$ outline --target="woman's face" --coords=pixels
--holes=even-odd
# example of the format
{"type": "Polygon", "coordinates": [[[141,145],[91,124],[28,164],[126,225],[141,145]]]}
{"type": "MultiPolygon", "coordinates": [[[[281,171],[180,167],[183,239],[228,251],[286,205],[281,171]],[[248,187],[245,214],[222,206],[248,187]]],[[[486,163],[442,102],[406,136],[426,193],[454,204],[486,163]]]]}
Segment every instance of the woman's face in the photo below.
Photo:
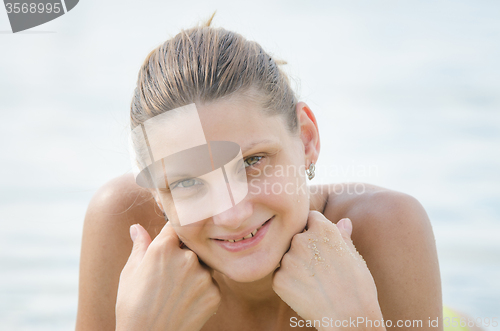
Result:
{"type": "MultiPolygon", "coordinates": [[[[196,104],[207,141],[229,141],[237,143],[241,147],[248,183],[248,193],[243,200],[224,212],[192,224],[181,226],[176,218],[171,196],[165,192],[159,191],[157,198],[174,226],[178,235],[185,245],[195,252],[204,263],[235,281],[248,282],[260,279],[274,271],[284,254],[288,249],[293,235],[302,231],[306,225],[309,208],[309,198],[304,171],[312,160],[306,157],[303,139],[299,135],[293,136],[288,130],[283,116],[267,116],[256,103],[240,96],[203,105],[196,104]]],[[[187,189],[195,185],[204,185],[192,179],[177,186],[187,189]]]]}

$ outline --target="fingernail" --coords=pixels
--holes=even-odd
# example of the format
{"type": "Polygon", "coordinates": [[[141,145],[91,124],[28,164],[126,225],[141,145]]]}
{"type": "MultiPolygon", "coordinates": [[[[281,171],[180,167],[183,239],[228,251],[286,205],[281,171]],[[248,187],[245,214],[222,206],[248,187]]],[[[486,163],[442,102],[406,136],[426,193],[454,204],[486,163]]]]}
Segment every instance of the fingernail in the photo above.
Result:
{"type": "Polygon", "coordinates": [[[130,228],[130,236],[133,242],[134,242],[138,234],[138,231],[136,225],[132,225],[130,228]]]}
{"type": "Polygon", "coordinates": [[[337,227],[341,229],[345,229],[344,223],[344,219],[342,219],[337,222],[337,227]]]}
{"type": "Polygon", "coordinates": [[[345,230],[349,233],[350,236],[352,233],[352,223],[350,219],[349,218],[345,218],[344,221],[343,225],[345,230]]]}

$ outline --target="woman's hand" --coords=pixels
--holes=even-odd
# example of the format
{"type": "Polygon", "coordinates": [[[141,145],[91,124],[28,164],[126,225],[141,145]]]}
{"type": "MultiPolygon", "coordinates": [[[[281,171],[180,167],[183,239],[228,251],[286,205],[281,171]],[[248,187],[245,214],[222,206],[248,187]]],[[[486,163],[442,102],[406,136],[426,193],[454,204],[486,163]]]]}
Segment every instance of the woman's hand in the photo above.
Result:
{"type": "Polygon", "coordinates": [[[175,331],[184,330],[200,330],[205,323],[217,310],[220,303],[220,292],[218,286],[212,277],[212,271],[199,263],[197,255],[187,248],[181,249],[179,239],[173,228],[167,223],[157,237],[152,241],[146,230],[138,224],[132,226],[130,231],[134,245],[130,256],[120,275],[116,306],[116,330],[120,331],[131,330],[171,330],[175,331]]]}
{"type": "Polygon", "coordinates": [[[377,293],[374,281],[363,259],[356,250],[350,238],[352,231],[352,222],[348,219],[341,219],[336,226],[317,211],[310,211],[306,231],[295,235],[292,239],[289,251],[283,256],[280,268],[275,271],[273,282],[273,287],[276,293],[300,316],[306,320],[321,320],[320,330],[338,329],[339,323],[343,324],[341,329],[357,328],[363,328],[365,324],[353,326],[350,321],[358,321],[358,317],[374,321],[378,320],[377,324],[382,321],[382,315],[377,299],[377,293]]]}

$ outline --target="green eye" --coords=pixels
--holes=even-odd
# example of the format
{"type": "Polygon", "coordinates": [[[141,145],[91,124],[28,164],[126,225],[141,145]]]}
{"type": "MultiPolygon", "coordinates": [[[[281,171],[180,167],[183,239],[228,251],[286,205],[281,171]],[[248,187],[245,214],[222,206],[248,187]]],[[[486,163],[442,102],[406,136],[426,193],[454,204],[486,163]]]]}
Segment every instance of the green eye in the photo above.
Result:
{"type": "Polygon", "coordinates": [[[196,183],[197,182],[193,179],[188,179],[190,180],[185,180],[180,183],[183,187],[187,187],[194,186],[196,183]]]}
{"type": "Polygon", "coordinates": [[[203,183],[199,180],[195,178],[189,178],[191,179],[187,179],[180,181],[177,182],[172,185],[172,189],[179,187],[182,188],[189,188],[198,185],[203,185],[203,183]]]}
{"type": "Polygon", "coordinates": [[[248,158],[244,159],[245,167],[252,166],[259,162],[263,157],[264,156],[252,156],[248,158]]]}

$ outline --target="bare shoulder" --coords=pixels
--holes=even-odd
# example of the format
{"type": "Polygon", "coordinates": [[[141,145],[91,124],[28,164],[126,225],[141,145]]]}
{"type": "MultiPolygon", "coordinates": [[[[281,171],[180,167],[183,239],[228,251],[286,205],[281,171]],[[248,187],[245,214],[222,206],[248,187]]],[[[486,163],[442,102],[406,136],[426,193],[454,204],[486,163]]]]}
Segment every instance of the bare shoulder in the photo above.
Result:
{"type": "Polygon", "coordinates": [[[114,312],[119,276],[127,260],[132,248],[132,243],[129,233],[130,225],[139,223],[147,230],[153,239],[165,223],[150,193],[135,184],[134,177],[130,174],[118,177],[105,184],[95,193],[90,202],[85,217],[83,230],[80,263],[79,296],[76,329],[81,330],[93,329],[106,330],[114,330],[114,312]]]}
{"type": "Polygon", "coordinates": [[[332,184],[314,186],[310,188],[311,194],[311,209],[321,211],[329,219],[335,223],[343,217],[349,217],[354,223],[361,223],[365,226],[369,223],[388,222],[393,219],[402,220],[399,216],[403,213],[418,213],[422,222],[428,217],[419,201],[410,195],[405,193],[374,185],[365,183],[336,183],[332,184]]]}
{"type": "Polygon", "coordinates": [[[430,317],[442,316],[442,309],[440,275],[434,236],[429,218],[421,203],[415,198],[408,194],[365,183],[348,183],[324,186],[330,190],[324,196],[327,200],[324,206],[324,215],[334,223],[344,217],[350,218],[353,224],[352,240],[360,253],[365,259],[377,286],[379,301],[385,319],[419,319],[426,321],[430,317]]]}
{"type": "Polygon", "coordinates": [[[427,214],[421,203],[411,195],[401,192],[365,183],[350,183],[346,184],[335,184],[329,195],[324,211],[325,216],[335,222],[344,217],[349,217],[353,224],[353,233],[352,238],[359,249],[365,251],[367,255],[373,253],[375,244],[378,248],[383,243],[397,245],[401,248],[407,247],[412,244],[419,245],[424,244],[434,247],[435,243],[431,225],[427,214]]]}
{"type": "Polygon", "coordinates": [[[104,185],[95,193],[90,202],[87,211],[86,222],[93,223],[98,226],[117,230],[117,228],[125,228],[128,236],[128,230],[130,225],[138,223],[142,225],[150,234],[153,238],[165,223],[160,211],[149,191],[141,187],[136,184],[132,174],[125,174],[111,180],[104,185]],[[103,217],[106,221],[100,222],[103,217]]]}
{"type": "Polygon", "coordinates": [[[377,249],[390,245],[404,248],[413,245],[427,245],[432,248],[435,244],[431,225],[427,213],[419,201],[411,195],[401,192],[366,183],[339,183],[325,186],[322,190],[328,192],[325,194],[326,200],[323,210],[325,217],[335,223],[342,218],[346,217],[350,218],[353,224],[353,231],[352,238],[357,248],[368,256],[377,253],[377,249]]]}

